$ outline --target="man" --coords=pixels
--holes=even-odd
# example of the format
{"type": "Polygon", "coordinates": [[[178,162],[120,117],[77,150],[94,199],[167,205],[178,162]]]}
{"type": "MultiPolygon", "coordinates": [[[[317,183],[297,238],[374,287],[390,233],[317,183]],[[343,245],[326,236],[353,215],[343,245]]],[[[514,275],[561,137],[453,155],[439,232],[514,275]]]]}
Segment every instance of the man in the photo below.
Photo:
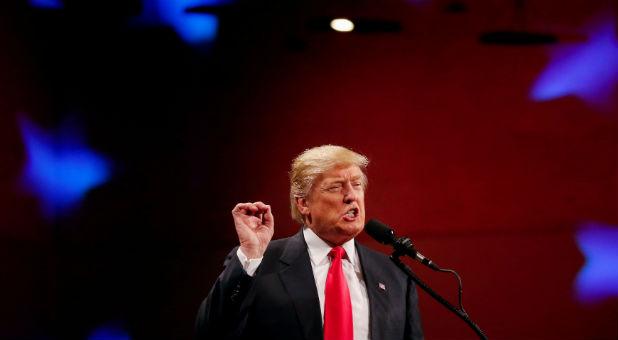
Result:
{"type": "Polygon", "coordinates": [[[423,339],[415,284],[385,256],[359,244],[354,239],[363,229],[365,221],[364,197],[367,184],[365,172],[368,162],[366,157],[340,146],[327,145],[307,150],[294,159],[290,173],[290,198],[292,217],[304,226],[301,231],[292,237],[271,241],[274,229],[274,220],[270,206],[260,202],[238,204],[232,211],[234,221],[240,244],[226,257],[225,268],[201,306],[197,316],[196,333],[199,339],[242,338],[271,339],[423,339]]]}

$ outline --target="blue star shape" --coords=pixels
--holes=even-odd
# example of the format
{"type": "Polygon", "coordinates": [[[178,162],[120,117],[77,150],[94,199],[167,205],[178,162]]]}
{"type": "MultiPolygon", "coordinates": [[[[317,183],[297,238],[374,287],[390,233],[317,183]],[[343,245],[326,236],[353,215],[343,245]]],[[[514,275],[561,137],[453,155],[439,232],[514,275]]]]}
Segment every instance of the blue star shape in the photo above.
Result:
{"type": "Polygon", "coordinates": [[[536,101],[545,101],[569,95],[574,95],[580,98],[590,106],[602,110],[606,110],[612,107],[613,93],[613,88],[618,79],[618,44],[616,37],[613,19],[596,23],[597,27],[592,29],[587,42],[573,43],[566,43],[550,48],[549,52],[551,60],[545,69],[537,79],[531,90],[530,97],[536,101]]]}
{"type": "Polygon", "coordinates": [[[26,151],[26,160],[22,175],[22,182],[27,189],[33,193],[40,199],[45,216],[51,218],[67,213],[78,204],[88,190],[102,184],[109,178],[111,166],[107,159],[86,147],[81,138],[77,135],[72,127],[65,127],[51,133],[46,132],[24,116],[19,116],[19,123],[26,151]]]}
{"type": "Polygon", "coordinates": [[[186,9],[202,5],[209,5],[213,6],[226,4],[234,2],[234,0],[147,0],[143,2],[143,9],[139,16],[135,21],[137,24],[167,26],[173,28],[181,39],[188,44],[195,44],[211,42],[216,38],[218,27],[218,18],[215,14],[201,13],[187,13],[186,9]]]}
{"type": "Polygon", "coordinates": [[[576,296],[577,300],[585,304],[594,303],[610,298],[618,296],[618,227],[590,222],[582,225],[576,232],[575,237],[579,248],[587,260],[575,280],[576,296]]]}

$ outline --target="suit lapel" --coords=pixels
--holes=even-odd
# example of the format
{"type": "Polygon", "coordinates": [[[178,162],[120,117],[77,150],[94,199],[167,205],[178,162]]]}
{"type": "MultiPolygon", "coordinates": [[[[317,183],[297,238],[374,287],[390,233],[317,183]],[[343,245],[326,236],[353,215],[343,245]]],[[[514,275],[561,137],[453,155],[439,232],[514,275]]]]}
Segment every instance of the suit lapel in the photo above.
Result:
{"type": "Polygon", "coordinates": [[[287,293],[290,297],[293,303],[305,337],[307,339],[323,339],[320,305],[307,247],[301,229],[301,231],[290,239],[285,248],[280,259],[282,263],[282,268],[279,274],[280,278],[287,293]]]}
{"type": "Polygon", "coordinates": [[[367,248],[356,242],[355,243],[358,252],[366,285],[369,302],[370,314],[370,337],[373,339],[380,339],[384,338],[384,329],[380,326],[387,324],[384,318],[388,315],[389,307],[388,300],[388,293],[386,289],[381,289],[379,285],[384,283],[387,288],[389,284],[380,272],[381,265],[374,262],[374,258],[367,248]]]}

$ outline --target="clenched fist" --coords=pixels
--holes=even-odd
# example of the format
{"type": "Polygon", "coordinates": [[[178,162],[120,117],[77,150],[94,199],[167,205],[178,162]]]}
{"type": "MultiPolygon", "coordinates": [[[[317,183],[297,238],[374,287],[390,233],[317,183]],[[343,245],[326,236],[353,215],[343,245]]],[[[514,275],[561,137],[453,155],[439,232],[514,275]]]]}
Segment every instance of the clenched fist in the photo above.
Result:
{"type": "Polygon", "coordinates": [[[274,220],[270,206],[258,201],[253,203],[240,203],[235,206],[232,213],[242,252],[250,259],[262,257],[274,233],[274,220]]]}

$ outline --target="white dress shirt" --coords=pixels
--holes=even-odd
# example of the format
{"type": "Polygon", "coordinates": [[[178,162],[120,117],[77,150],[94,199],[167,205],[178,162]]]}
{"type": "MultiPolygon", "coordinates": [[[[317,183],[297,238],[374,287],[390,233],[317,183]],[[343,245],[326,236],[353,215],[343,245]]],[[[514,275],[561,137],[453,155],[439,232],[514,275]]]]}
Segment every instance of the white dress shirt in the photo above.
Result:
{"type": "MultiPolygon", "coordinates": [[[[343,272],[348,284],[351,300],[353,316],[353,323],[354,339],[362,340],[369,339],[369,302],[365,282],[363,277],[359,258],[355,248],[354,240],[350,240],[342,245],[347,255],[342,261],[343,272]]],[[[325,241],[320,238],[308,227],[304,227],[303,232],[305,240],[307,245],[314,277],[319,299],[323,323],[324,319],[325,284],[327,275],[330,268],[331,259],[328,255],[332,248],[325,241]]],[[[239,247],[237,254],[240,261],[248,275],[253,276],[263,258],[255,259],[248,259],[239,247]]]]}

